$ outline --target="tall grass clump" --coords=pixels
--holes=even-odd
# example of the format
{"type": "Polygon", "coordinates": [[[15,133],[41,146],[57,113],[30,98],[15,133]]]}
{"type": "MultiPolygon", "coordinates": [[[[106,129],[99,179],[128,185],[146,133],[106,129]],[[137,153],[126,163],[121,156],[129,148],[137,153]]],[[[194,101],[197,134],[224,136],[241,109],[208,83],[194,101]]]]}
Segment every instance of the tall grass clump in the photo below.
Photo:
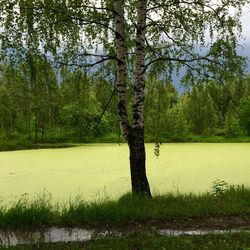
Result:
{"type": "Polygon", "coordinates": [[[52,204],[52,199],[50,194],[46,192],[39,194],[33,199],[29,199],[27,194],[22,195],[21,198],[8,208],[1,206],[0,211],[0,227],[5,228],[12,227],[10,228],[33,227],[38,227],[50,225],[57,222],[59,214],[60,214],[58,206],[52,204]]]}
{"type": "Polygon", "coordinates": [[[63,226],[92,226],[96,227],[110,225],[114,226],[137,222],[140,223],[147,221],[172,221],[198,217],[215,216],[245,216],[250,214],[250,189],[247,189],[243,186],[231,187],[216,194],[212,192],[200,195],[188,194],[173,194],[157,195],[152,198],[143,197],[131,195],[130,193],[124,195],[116,201],[107,199],[102,201],[88,202],[79,197],[74,200],[64,204],[54,203],[50,195],[46,193],[42,194],[31,200],[25,195],[18,201],[8,208],[4,207],[0,208],[0,228],[43,227],[58,225],[63,226]]]}

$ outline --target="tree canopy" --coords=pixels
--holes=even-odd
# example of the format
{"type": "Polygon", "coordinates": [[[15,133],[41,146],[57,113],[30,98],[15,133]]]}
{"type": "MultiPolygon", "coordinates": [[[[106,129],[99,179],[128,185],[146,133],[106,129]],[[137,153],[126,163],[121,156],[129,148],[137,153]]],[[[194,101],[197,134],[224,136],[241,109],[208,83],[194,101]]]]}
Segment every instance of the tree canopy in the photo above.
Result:
{"type": "MultiPolygon", "coordinates": [[[[218,0],[174,1],[141,1],[146,5],[145,40],[145,71],[163,73],[169,76],[173,69],[185,66],[188,70],[187,80],[192,80],[196,77],[214,77],[221,79],[230,73],[241,74],[244,59],[236,54],[236,47],[239,42],[241,29],[240,16],[242,12],[242,7],[249,1],[245,0],[218,0]]],[[[114,6],[116,1],[104,0],[88,0],[84,1],[74,0],[53,0],[49,1],[41,0],[1,0],[1,26],[5,28],[1,33],[2,49],[8,49],[9,56],[13,52],[15,56],[19,52],[22,58],[30,50],[41,53],[45,53],[50,57],[57,57],[59,63],[73,66],[92,67],[102,62],[113,65],[117,58],[114,40],[116,34],[114,17],[115,13],[114,6]]],[[[133,61],[135,57],[137,18],[137,12],[139,1],[129,0],[123,1],[124,7],[126,58],[133,61]]],[[[134,69],[128,66],[128,70],[134,69]]]]}

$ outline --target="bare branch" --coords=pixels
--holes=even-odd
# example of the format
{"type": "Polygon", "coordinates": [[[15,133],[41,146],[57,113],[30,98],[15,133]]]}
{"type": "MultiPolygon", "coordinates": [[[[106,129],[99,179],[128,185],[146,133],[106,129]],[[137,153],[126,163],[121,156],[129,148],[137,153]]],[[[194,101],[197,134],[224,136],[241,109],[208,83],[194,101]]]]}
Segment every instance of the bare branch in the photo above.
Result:
{"type": "Polygon", "coordinates": [[[71,66],[75,66],[81,68],[91,68],[97,65],[106,61],[110,60],[112,58],[104,58],[100,60],[93,63],[80,64],[76,63],[72,63],[59,61],[58,63],[61,65],[71,66]]]}
{"type": "Polygon", "coordinates": [[[213,79],[213,80],[221,82],[221,79],[219,79],[208,74],[200,71],[200,70],[194,67],[187,63],[184,63],[184,65],[193,71],[195,71],[198,75],[206,77],[208,79],[213,79]]]}
{"type": "Polygon", "coordinates": [[[104,115],[108,108],[110,103],[111,103],[113,97],[116,91],[116,87],[115,86],[108,101],[101,114],[96,125],[93,130],[94,132],[100,124],[104,115]]]}
{"type": "MultiPolygon", "coordinates": [[[[114,13],[115,13],[115,10],[110,8],[103,7],[99,7],[87,5],[74,5],[76,6],[71,6],[73,9],[73,7],[76,8],[84,8],[96,10],[101,10],[108,11],[114,13]]],[[[35,10],[40,10],[40,8],[30,7],[24,6],[26,7],[24,7],[21,9],[28,10],[30,9],[35,10]]],[[[14,6],[13,9],[14,10],[19,10],[19,7],[18,6],[14,6]]],[[[54,10],[53,9],[49,9],[47,10],[52,10],[54,13],[54,10]]]]}
{"type": "Polygon", "coordinates": [[[180,58],[163,57],[162,57],[158,57],[160,58],[157,58],[151,61],[145,65],[145,68],[144,73],[150,65],[156,62],[163,61],[173,61],[183,63],[183,64],[192,62],[201,61],[208,61],[212,63],[215,63],[220,66],[223,67],[223,65],[206,57],[201,57],[186,59],[185,57],[184,59],[180,58]]]}
{"type": "Polygon", "coordinates": [[[83,19],[85,18],[76,17],[68,15],[68,17],[72,19],[72,20],[76,20],[80,22],[81,22],[82,25],[89,24],[94,24],[99,25],[103,27],[108,29],[114,33],[116,33],[116,31],[111,27],[105,24],[95,20],[83,19]]]}
{"type": "Polygon", "coordinates": [[[189,2],[187,1],[173,1],[173,2],[165,4],[159,4],[147,9],[147,12],[161,8],[163,8],[170,7],[174,5],[184,4],[191,5],[195,3],[196,4],[198,4],[198,1],[189,2]]]}
{"type": "Polygon", "coordinates": [[[99,57],[104,59],[108,59],[113,60],[111,59],[115,60],[119,60],[118,59],[116,56],[110,55],[99,54],[91,53],[83,52],[85,53],[81,53],[77,54],[73,57],[68,60],[68,64],[71,61],[76,60],[78,58],[83,56],[84,57],[99,57]]]}

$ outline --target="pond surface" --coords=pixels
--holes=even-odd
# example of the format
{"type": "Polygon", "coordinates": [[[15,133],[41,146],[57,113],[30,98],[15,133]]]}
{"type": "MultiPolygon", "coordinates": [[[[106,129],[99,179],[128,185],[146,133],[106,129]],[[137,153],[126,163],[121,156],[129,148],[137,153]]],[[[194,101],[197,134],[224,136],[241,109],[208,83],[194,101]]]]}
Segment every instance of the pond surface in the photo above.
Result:
{"type": "MultiPolygon", "coordinates": [[[[69,200],[70,197],[74,198],[78,195],[87,200],[96,200],[104,197],[117,198],[126,192],[130,190],[129,153],[127,145],[109,144],[93,144],[73,148],[32,150],[5,152],[0,152],[0,200],[3,202],[9,202],[20,197],[20,195],[27,193],[32,196],[36,193],[40,193],[45,190],[50,193],[54,199],[62,201],[69,200]]],[[[198,193],[210,191],[212,182],[218,179],[223,180],[230,184],[244,184],[250,188],[250,144],[246,143],[229,143],[225,144],[205,143],[187,143],[183,144],[163,144],[160,149],[160,155],[157,159],[153,152],[154,144],[146,144],[147,156],[147,169],[148,177],[153,193],[180,192],[191,192],[198,193]]]]}

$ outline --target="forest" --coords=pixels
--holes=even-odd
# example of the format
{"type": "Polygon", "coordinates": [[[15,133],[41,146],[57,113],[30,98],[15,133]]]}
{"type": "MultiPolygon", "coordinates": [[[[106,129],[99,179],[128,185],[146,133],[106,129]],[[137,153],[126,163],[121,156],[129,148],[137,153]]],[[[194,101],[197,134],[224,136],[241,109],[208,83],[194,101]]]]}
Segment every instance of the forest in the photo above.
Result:
{"type": "MultiPolygon", "coordinates": [[[[117,109],[117,93],[114,82],[105,79],[101,66],[95,73],[80,68],[64,67],[56,68],[44,57],[38,56],[30,64],[29,57],[16,66],[6,60],[1,63],[0,68],[0,135],[1,141],[28,141],[34,143],[77,142],[122,142],[123,140],[120,134],[119,119],[117,109]]],[[[224,83],[214,80],[204,83],[200,82],[192,87],[186,85],[185,91],[178,93],[177,88],[168,77],[164,77],[160,80],[153,76],[147,76],[145,94],[145,141],[158,143],[171,141],[176,142],[192,141],[201,136],[209,137],[220,136],[227,138],[238,138],[250,135],[250,76],[242,78],[233,78],[224,83]]],[[[132,83],[128,83],[128,106],[132,106],[132,96],[133,88],[132,83]]]]}

